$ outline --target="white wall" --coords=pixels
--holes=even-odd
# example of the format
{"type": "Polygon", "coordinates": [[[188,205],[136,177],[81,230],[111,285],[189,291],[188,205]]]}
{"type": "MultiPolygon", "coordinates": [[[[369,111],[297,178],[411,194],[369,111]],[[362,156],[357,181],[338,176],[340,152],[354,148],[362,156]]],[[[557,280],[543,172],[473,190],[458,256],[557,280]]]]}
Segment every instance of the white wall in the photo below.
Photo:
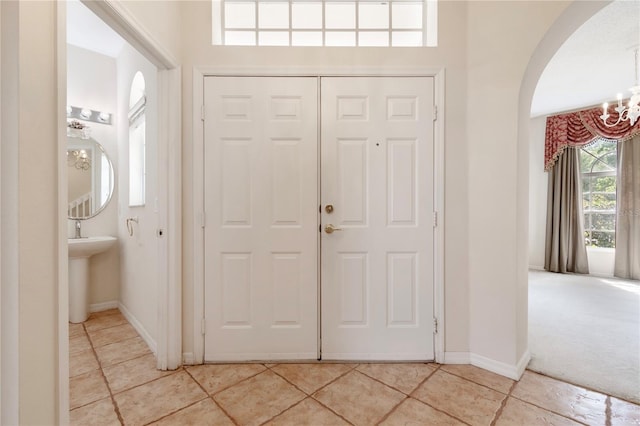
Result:
{"type": "MultiPolygon", "coordinates": [[[[115,114],[117,105],[116,59],[75,46],[67,45],[67,104],[115,114]]],[[[116,302],[119,297],[120,278],[119,269],[119,249],[117,245],[107,251],[93,256],[90,260],[90,277],[89,300],[90,305],[108,302],[116,302]]],[[[113,196],[106,208],[95,217],[82,221],[82,237],[106,235],[118,236],[117,204],[120,181],[116,179],[113,196]]],[[[113,121],[111,125],[89,122],[84,122],[91,127],[91,137],[102,145],[113,164],[116,177],[119,169],[118,158],[118,139],[117,122],[113,121]]],[[[75,233],[74,221],[68,220],[68,236],[73,237],[75,233]]]]}
{"type": "Polygon", "coordinates": [[[265,68],[307,67],[318,69],[329,67],[381,67],[394,68],[428,67],[435,68],[446,67],[446,133],[445,154],[447,161],[445,172],[446,187],[445,216],[445,274],[446,278],[445,297],[447,302],[446,321],[446,345],[449,352],[469,352],[468,323],[468,258],[467,145],[465,124],[466,118],[466,81],[465,77],[466,27],[467,8],[465,2],[442,2],[439,7],[440,23],[439,48],[332,48],[224,47],[211,45],[211,3],[207,1],[186,1],[182,3],[182,27],[189,30],[183,32],[183,171],[183,261],[184,267],[183,284],[183,343],[185,352],[192,352],[194,347],[193,324],[193,305],[202,301],[193,301],[193,211],[193,193],[192,160],[202,155],[193,152],[192,129],[192,66],[212,66],[256,69],[265,68]]]}
{"type": "Polygon", "coordinates": [[[544,270],[546,220],[547,199],[548,181],[548,175],[544,170],[544,146],[546,123],[546,116],[532,118],[530,122],[529,179],[529,267],[533,269],[544,270]]]}
{"type": "Polygon", "coordinates": [[[61,169],[63,149],[59,141],[63,107],[58,89],[67,87],[64,78],[59,78],[59,70],[64,77],[64,65],[58,67],[56,53],[63,45],[56,30],[58,6],[57,2],[2,2],[2,210],[2,375],[2,424],[57,424],[59,419],[59,400],[67,398],[60,394],[60,374],[69,374],[66,369],[59,370],[59,364],[66,364],[67,328],[59,328],[59,320],[66,312],[66,306],[60,306],[61,294],[66,298],[66,283],[60,279],[66,269],[66,242],[61,240],[64,233],[63,207],[59,193],[66,194],[66,188],[60,189],[58,183],[66,171],[61,169]]]}
{"type": "MultiPolygon", "coordinates": [[[[281,57],[278,49],[215,49],[209,46],[209,23],[208,2],[183,2],[177,15],[163,13],[176,9],[163,3],[146,2],[135,12],[142,22],[156,21],[149,25],[152,37],[174,44],[181,38],[174,20],[182,15],[185,40],[182,45],[184,69],[185,166],[191,163],[191,65],[204,64],[269,65],[278,59],[279,65],[308,64],[441,64],[447,68],[446,182],[447,188],[446,245],[447,351],[476,349],[479,355],[510,364],[526,347],[526,330],[522,326],[522,315],[526,316],[526,289],[528,154],[528,127],[531,97],[538,77],[549,58],[567,36],[606,2],[578,2],[544,40],[535,48],[549,25],[567,4],[551,2],[516,2],[500,9],[501,2],[491,3],[486,11],[462,2],[440,2],[440,47],[433,49],[400,49],[391,53],[367,48],[356,53],[342,49],[292,50],[281,57]],[[487,184],[508,190],[496,207],[508,207],[494,217],[477,211],[485,207],[480,197],[487,184]],[[508,250],[515,250],[518,255],[506,254],[503,264],[515,260],[519,268],[495,276],[489,267],[508,250]],[[495,241],[488,237],[487,223],[506,235],[495,241]],[[501,166],[496,157],[515,162],[502,173],[491,172],[501,166]],[[496,156],[493,160],[482,154],[482,144],[496,156]],[[521,95],[512,87],[514,80],[522,81],[521,95]],[[489,140],[498,130],[507,132],[495,142],[489,140]],[[470,75],[467,79],[467,39],[469,44],[470,75]],[[468,305],[470,286],[473,292],[470,318],[468,305]],[[474,228],[467,250],[469,226],[474,228]],[[476,90],[467,94],[467,82],[476,90]],[[476,118],[467,123],[467,111],[476,118]],[[517,181],[513,189],[507,181],[517,181]],[[490,112],[500,110],[499,118],[490,112]]],[[[67,313],[61,298],[66,288],[59,278],[67,247],[59,242],[65,233],[64,204],[58,197],[58,169],[64,158],[63,148],[51,142],[64,115],[63,95],[55,91],[66,83],[55,78],[60,70],[56,63],[56,8],[65,6],[56,2],[2,2],[2,116],[2,309],[3,344],[5,327],[21,331],[17,349],[21,362],[9,365],[17,369],[18,394],[20,424],[56,424],[58,419],[57,401],[64,398],[58,385],[66,380],[65,370],[58,376],[58,366],[64,364],[66,337],[63,329],[58,329],[58,315],[67,313]],[[11,324],[5,324],[5,290],[20,290],[11,324]],[[17,256],[5,270],[5,244],[17,249],[17,256]],[[6,4],[21,11],[10,24],[5,19],[6,4]],[[20,179],[6,180],[13,176],[4,166],[12,160],[20,179]],[[5,196],[19,199],[18,206],[6,211],[5,196]],[[16,55],[5,61],[7,35],[16,55]],[[35,193],[39,196],[37,207],[23,195],[35,193]],[[6,101],[16,109],[5,121],[6,101]],[[5,152],[20,148],[18,157],[5,158],[5,152]],[[13,79],[5,80],[6,72],[11,70],[13,79]],[[33,172],[34,159],[40,166],[33,172]],[[7,276],[18,281],[4,281],[7,276]]],[[[185,268],[185,330],[191,333],[191,318],[186,311],[195,303],[188,295],[193,272],[185,268]]],[[[192,197],[189,167],[185,167],[185,217],[189,219],[192,197]]],[[[185,260],[189,261],[191,236],[185,235],[185,260]]],[[[1,380],[5,391],[5,351],[2,347],[3,374],[1,380]]],[[[185,336],[185,345],[193,344],[193,335],[185,336]]],[[[185,232],[191,232],[190,219],[185,221],[185,232]]],[[[3,393],[3,419],[6,398],[3,393]]]]}
{"type": "Polygon", "coordinates": [[[467,128],[469,139],[469,222],[471,333],[470,346],[471,352],[485,368],[504,369],[508,372],[527,357],[527,337],[526,307],[526,286],[520,286],[519,252],[522,248],[518,233],[526,233],[526,227],[522,230],[520,203],[518,197],[519,171],[522,166],[518,149],[518,109],[521,85],[530,57],[549,27],[568,4],[563,2],[468,2],[469,10],[468,51],[468,115],[467,128]]]}
{"type": "MultiPolygon", "coordinates": [[[[183,34],[183,66],[188,71],[193,66],[211,66],[245,68],[304,66],[321,68],[328,66],[361,67],[375,66],[418,67],[444,67],[446,71],[445,145],[446,169],[445,253],[446,351],[460,360],[474,352],[476,359],[488,359],[507,367],[514,367],[526,352],[526,280],[522,287],[518,267],[520,213],[517,186],[519,179],[518,126],[517,122],[520,87],[529,58],[547,29],[568,4],[561,2],[445,2],[439,2],[439,46],[435,48],[402,49],[348,48],[227,48],[210,46],[210,2],[183,2],[183,27],[191,30],[183,34]]],[[[185,210],[184,245],[184,346],[187,353],[192,347],[193,272],[188,267],[193,255],[193,225],[191,212],[185,210]]],[[[194,195],[192,177],[189,173],[193,157],[190,125],[192,121],[192,74],[184,72],[184,170],[183,192],[185,206],[191,206],[194,195]]]]}
{"type": "Polygon", "coordinates": [[[157,338],[158,292],[158,241],[156,237],[158,222],[157,197],[158,163],[157,129],[158,123],[158,94],[157,69],[147,60],[129,45],[125,45],[117,60],[117,91],[118,155],[120,166],[117,172],[117,179],[119,183],[118,201],[118,234],[121,253],[120,274],[121,278],[120,301],[125,313],[138,329],[149,345],[155,351],[157,338]],[[146,205],[137,207],[129,207],[129,187],[128,183],[129,171],[129,130],[128,115],[131,84],[137,71],[142,72],[145,79],[147,100],[146,119],[146,205]],[[125,223],[128,217],[138,217],[138,223],[133,225],[134,235],[130,237],[125,223]]]}
{"type": "MultiPolygon", "coordinates": [[[[564,18],[570,25],[554,29],[553,39],[549,39],[544,49],[537,49],[538,44],[555,19],[561,15],[570,2],[439,2],[440,45],[436,48],[421,49],[277,48],[236,48],[210,46],[211,17],[210,2],[185,1],[180,3],[182,24],[183,104],[183,170],[184,222],[183,327],[185,353],[193,349],[193,307],[195,303],[193,293],[193,271],[189,266],[194,253],[193,242],[193,179],[190,167],[194,157],[192,139],[192,66],[242,67],[246,68],[303,66],[320,68],[328,66],[358,67],[377,66],[414,67],[445,67],[447,72],[446,97],[446,173],[445,256],[446,350],[452,353],[462,353],[487,367],[513,375],[513,366],[526,358],[528,227],[528,144],[520,145],[519,141],[528,139],[528,123],[522,124],[522,111],[529,112],[531,95],[533,91],[531,87],[555,48],[580,24],[602,5],[583,7],[585,14],[564,18]],[[525,74],[530,57],[538,54],[532,73],[525,74]],[[488,188],[497,189],[485,198],[488,188]]],[[[163,28],[148,20],[155,3],[136,2],[127,8],[155,34],[157,40],[172,40],[164,45],[175,53],[176,38],[167,37],[176,27],[169,24],[164,34],[157,34],[163,28]]]]}
{"type": "MultiPolygon", "coordinates": [[[[68,321],[66,186],[65,139],[64,133],[66,82],[65,2],[1,2],[2,62],[2,119],[1,216],[2,235],[1,270],[2,306],[1,363],[1,424],[47,425],[68,423],[68,321]]],[[[145,22],[153,21],[151,37],[175,44],[179,39],[179,15],[171,13],[179,7],[179,2],[143,2],[147,9],[140,19],[145,22]]]]}

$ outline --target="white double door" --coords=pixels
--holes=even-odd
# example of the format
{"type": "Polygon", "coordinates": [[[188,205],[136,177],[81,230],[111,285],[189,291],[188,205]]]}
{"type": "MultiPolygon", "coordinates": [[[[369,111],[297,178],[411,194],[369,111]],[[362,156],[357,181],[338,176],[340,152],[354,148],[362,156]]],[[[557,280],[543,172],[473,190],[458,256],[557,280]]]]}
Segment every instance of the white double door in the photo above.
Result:
{"type": "Polygon", "coordinates": [[[434,358],[433,337],[433,178],[433,78],[423,77],[205,77],[204,93],[206,116],[204,127],[204,198],[206,225],[204,229],[205,289],[205,361],[328,359],[429,360],[434,358]]]}

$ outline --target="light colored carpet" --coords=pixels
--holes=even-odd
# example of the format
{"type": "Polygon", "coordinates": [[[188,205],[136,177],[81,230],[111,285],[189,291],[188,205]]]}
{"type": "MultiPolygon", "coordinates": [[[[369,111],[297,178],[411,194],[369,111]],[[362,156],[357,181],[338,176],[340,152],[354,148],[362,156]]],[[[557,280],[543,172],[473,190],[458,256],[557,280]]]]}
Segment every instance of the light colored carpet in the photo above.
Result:
{"type": "Polygon", "coordinates": [[[640,404],[640,282],[576,275],[531,271],[529,275],[529,347],[532,357],[528,369],[609,394],[640,404]]]}

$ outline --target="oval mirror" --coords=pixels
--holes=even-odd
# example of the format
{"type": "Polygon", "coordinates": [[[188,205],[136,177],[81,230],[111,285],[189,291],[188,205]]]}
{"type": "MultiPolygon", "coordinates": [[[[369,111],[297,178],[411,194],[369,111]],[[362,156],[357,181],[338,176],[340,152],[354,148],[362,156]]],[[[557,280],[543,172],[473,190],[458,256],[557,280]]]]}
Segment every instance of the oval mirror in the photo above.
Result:
{"type": "Polygon", "coordinates": [[[106,206],[110,200],[114,189],[114,173],[113,166],[103,147],[92,138],[84,139],[68,137],[67,159],[68,173],[68,219],[89,219],[101,212],[106,206]]]}

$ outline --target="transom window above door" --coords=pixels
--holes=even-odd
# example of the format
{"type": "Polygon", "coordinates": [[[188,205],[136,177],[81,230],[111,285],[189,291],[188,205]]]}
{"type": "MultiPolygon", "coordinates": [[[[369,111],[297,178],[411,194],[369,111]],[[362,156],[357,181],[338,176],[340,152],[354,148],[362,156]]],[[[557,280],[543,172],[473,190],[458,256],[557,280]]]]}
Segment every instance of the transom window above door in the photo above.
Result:
{"type": "Polygon", "coordinates": [[[374,47],[406,47],[437,46],[437,0],[395,0],[379,1],[363,0],[347,1],[325,0],[212,0],[212,43],[216,45],[239,46],[319,46],[374,47]]]}

